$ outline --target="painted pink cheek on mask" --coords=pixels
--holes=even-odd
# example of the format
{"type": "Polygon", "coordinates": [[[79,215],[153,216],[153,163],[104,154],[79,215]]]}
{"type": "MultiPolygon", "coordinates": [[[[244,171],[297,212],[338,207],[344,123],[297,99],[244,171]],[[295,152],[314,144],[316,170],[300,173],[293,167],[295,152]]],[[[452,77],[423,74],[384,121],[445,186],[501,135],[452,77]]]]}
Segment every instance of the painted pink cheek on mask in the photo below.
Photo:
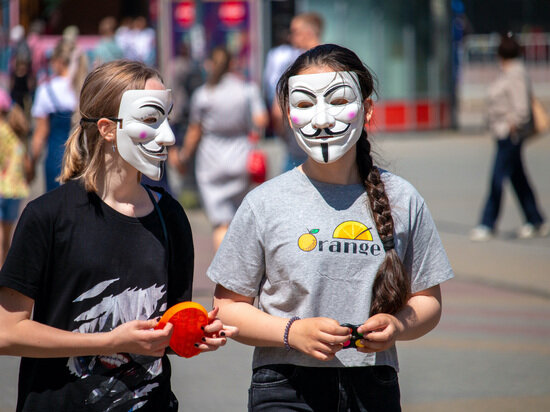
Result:
{"type": "Polygon", "coordinates": [[[147,133],[145,131],[141,131],[143,132],[140,132],[139,136],[141,139],[145,139],[147,137],[147,133]]]}
{"type": "Polygon", "coordinates": [[[347,114],[349,115],[347,115],[349,120],[355,119],[354,118],[357,116],[357,112],[356,111],[352,111],[347,114]]]}
{"type": "Polygon", "coordinates": [[[299,119],[296,117],[291,117],[291,120],[294,124],[298,124],[299,123],[299,119]]]}

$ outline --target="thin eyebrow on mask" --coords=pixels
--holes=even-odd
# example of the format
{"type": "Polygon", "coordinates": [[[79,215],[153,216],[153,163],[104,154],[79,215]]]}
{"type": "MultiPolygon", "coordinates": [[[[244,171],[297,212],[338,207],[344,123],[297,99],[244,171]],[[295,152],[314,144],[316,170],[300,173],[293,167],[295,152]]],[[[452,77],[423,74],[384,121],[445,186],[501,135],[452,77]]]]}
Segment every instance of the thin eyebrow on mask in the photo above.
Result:
{"type": "Polygon", "coordinates": [[[155,109],[161,112],[163,116],[164,114],[165,116],[165,112],[163,108],[157,105],[151,104],[148,104],[140,106],[140,108],[150,107],[155,109]]]}
{"type": "Polygon", "coordinates": [[[301,89],[297,88],[292,91],[292,93],[299,92],[303,93],[309,96],[314,99],[316,98],[315,94],[307,90],[303,89],[301,89]]]}
{"type": "Polygon", "coordinates": [[[351,89],[351,87],[347,84],[340,84],[332,87],[323,94],[324,97],[326,97],[335,91],[341,88],[346,87],[351,89]]]}

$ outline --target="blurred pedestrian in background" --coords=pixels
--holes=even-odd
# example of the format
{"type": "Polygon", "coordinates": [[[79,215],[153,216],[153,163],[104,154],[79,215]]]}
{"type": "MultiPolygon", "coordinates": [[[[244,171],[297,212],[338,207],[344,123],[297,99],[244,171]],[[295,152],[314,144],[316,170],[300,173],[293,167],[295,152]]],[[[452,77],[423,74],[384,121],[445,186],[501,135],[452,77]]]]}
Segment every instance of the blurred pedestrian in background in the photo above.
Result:
{"type": "Polygon", "coordinates": [[[30,118],[30,109],[32,102],[33,95],[36,83],[32,71],[32,59],[31,50],[26,40],[24,26],[16,25],[10,32],[11,48],[10,65],[9,63],[10,73],[10,94],[11,98],[23,111],[28,118],[30,118]]]}
{"type": "Polygon", "coordinates": [[[104,63],[123,58],[124,56],[122,49],[119,46],[115,39],[115,34],[117,22],[113,16],[106,16],[99,22],[98,33],[101,35],[101,39],[93,50],[92,53],[93,66],[96,67],[104,63]]]}
{"type": "Polygon", "coordinates": [[[271,107],[271,118],[272,126],[275,132],[283,141],[285,145],[287,157],[282,170],[289,170],[304,162],[308,158],[298,145],[294,139],[292,131],[275,98],[275,91],[277,83],[283,73],[296,59],[303,52],[319,45],[321,41],[324,24],[322,17],[316,13],[310,12],[300,14],[294,17],[291,22],[290,29],[290,45],[284,44],[269,51],[266,60],[264,78],[264,83],[266,90],[266,97],[271,107]]]}
{"type": "MultiPolygon", "coordinates": [[[[173,126],[176,139],[175,145],[169,148],[169,163],[174,169],[179,169],[179,158],[178,154],[183,144],[183,139],[185,135],[189,124],[190,104],[191,96],[198,87],[204,84],[204,71],[200,63],[192,59],[189,45],[183,41],[177,48],[177,54],[171,61],[172,84],[170,85],[173,94],[174,108],[172,113],[171,124],[173,126]]],[[[194,169],[193,159],[190,159],[185,175],[181,178],[172,179],[170,182],[173,190],[184,207],[196,207],[199,205],[198,192],[194,169]]]]}
{"type": "Polygon", "coordinates": [[[489,191],[482,213],[480,224],[471,231],[470,235],[471,241],[487,241],[494,236],[501,207],[504,182],[509,179],[517,197],[524,215],[525,223],[517,230],[517,236],[522,239],[548,235],[550,231],[550,226],[546,224],[537,204],[536,198],[525,171],[522,156],[522,149],[526,139],[532,132],[532,118],[531,105],[532,89],[525,67],[521,59],[521,48],[513,35],[509,33],[502,36],[500,44],[497,51],[500,74],[488,88],[488,119],[490,131],[496,140],[496,153],[490,178],[489,191]]]}
{"type": "Polygon", "coordinates": [[[130,42],[129,46],[134,54],[133,59],[143,62],[149,66],[154,67],[156,64],[156,35],[154,29],[150,27],[148,27],[147,20],[144,16],[137,16],[133,21],[131,30],[131,34],[129,37],[130,42]]]}
{"type": "Polygon", "coordinates": [[[250,182],[247,170],[247,159],[252,146],[248,136],[254,129],[262,129],[268,124],[268,115],[258,87],[252,83],[247,83],[235,74],[230,72],[231,64],[231,56],[224,47],[215,47],[205,64],[208,75],[207,83],[196,90],[191,99],[190,122],[179,156],[181,166],[180,170],[184,172],[196,150],[195,166],[197,182],[205,211],[214,228],[213,235],[213,247],[217,250],[238,207],[249,188],[250,182]]]}
{"type": "Polygon", "coordinates": [[[27,120],[22,110],[17,103],[13,104],[6,90],[0,89],[0,267],[2,266],[11,243],[13,228],[18,218],[22,200],[28,196],[29,190],[26,178],[26,166],[28,162],[26,150],[26,140],[29,129],[27,120]]]}
{"type": "MultiPolygon", "coordinates": [[[[62,39],[57,43],[50,60],[50,64],[53,75],[50,79],[38,86],[34,102],[31,111],[35,124],[30,146],[31,166],[31,176],[34,175],[34,170],[47,146],[47,153],[45,161],[46,191],[48,191],[60,185],[56,180],[60,173],[65,143],[69,135],[72,123],[71,119],[77,107],[76,95],[79,91],[80,75],[71,79],[69,70],[74,54],[75,42],[62,39]]],[[[77,59],[76,63],[79,67],[75,68],[74,72],[79,74],[87,70],[87,62],[82,59],[77,59]]]]}

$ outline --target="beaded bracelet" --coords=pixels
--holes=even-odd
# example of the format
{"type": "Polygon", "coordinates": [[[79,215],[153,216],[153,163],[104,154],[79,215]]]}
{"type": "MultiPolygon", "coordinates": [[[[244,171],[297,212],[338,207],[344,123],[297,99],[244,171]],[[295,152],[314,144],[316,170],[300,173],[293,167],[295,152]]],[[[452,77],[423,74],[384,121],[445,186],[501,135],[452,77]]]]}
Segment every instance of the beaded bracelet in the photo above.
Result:
{"type": "Polygon", "coordinates": [[[293,316],[288,322],[285,328],[284,335],[283,339],[284,345],[287,351],[289,351],[292,349],[289,344],[288,339],[289,331],[291,326],[295,321],[301,319],[297,316],[293,316]]]}

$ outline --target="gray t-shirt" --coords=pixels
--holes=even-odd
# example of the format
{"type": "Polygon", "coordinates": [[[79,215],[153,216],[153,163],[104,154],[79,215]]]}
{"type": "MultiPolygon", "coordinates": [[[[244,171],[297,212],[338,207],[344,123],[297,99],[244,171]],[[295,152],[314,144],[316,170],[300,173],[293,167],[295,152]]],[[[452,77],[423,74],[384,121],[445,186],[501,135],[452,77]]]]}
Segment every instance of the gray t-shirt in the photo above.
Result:
{"type": "MultiPolygon", "coordinates": [[[[260,309],[275,316],[326,317],[335,319],[340,323],[362,324],[368,318],[373,280],[385,253],[366,201],[366,194],[362,185],[334,185],[311,180],[296,168],[265,183],[248,194],[235,216],[224,240],[207,272],[210,279],[228,289],[244,296],[257,297],[260,309]]],[[[430,213],[422,198],[410,183],[386,171],[380,171],[392,209],[396,249],[410,275],[413,293],[427,289],[453,277],[453,273],[430,213]]],[[[257,347],[254,352],[253,367],[269,364],[288,363],[305,366],[325,367],[389,365],[399,370],[395,347],[380,353],[365,354],[352,349],[340,350],[332,361],[322,362],[295,350],[287,351],[283,348],[257,347]]]]}

